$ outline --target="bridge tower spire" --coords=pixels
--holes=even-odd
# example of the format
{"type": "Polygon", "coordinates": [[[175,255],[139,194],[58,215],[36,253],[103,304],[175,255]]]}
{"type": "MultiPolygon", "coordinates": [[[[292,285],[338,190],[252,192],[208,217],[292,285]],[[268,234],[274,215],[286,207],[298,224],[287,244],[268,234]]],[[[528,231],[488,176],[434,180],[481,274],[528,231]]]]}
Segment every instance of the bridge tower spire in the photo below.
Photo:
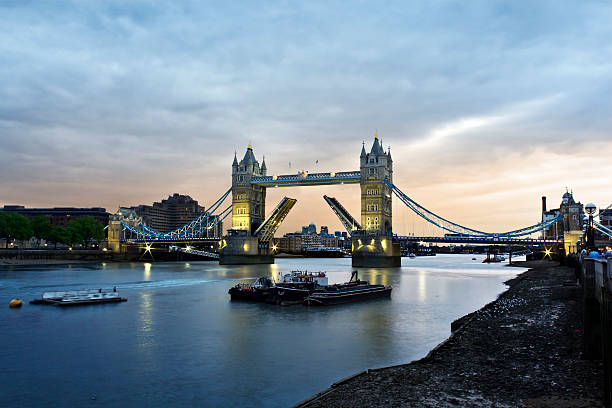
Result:
{"type": "Polygon", "coordinates": [[[232,167],[232,228],[236,230],[246,230],[249,234],[254,232],[264,220],[265,212],[265,204],[266,188],[264,187],[251,184],[251,178],[257,176],[265,175],[266,170],[265,165],[261,166],[254,156],[252,145],[249,143],[243,159],[238,162],[235,157],[232,167]]]}
{"type": "Polygon", "coordinates": [[[377,131],[375,137],[370,153],[366,154],[363,146],[360,157],[361,187],[361,224],[366,233],[381,235],[392,235],[392,200],[391,191],[384,181],[393,182],[392,177],[393,172],[390,154],[386,153],[379,139],[377,131]]]}

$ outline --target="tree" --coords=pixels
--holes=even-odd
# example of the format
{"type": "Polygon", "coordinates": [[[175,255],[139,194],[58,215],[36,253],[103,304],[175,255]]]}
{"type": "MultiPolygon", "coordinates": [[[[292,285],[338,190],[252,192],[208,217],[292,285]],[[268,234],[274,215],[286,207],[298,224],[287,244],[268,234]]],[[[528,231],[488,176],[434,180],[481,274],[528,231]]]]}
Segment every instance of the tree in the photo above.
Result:
{"type": "Polygon", "coordinates": [[[76,242],[82,242],[86,248],[88,244],[92,239],[98,241],[104,239],[104,226],[92,217],[81,217],[71,220],[68,224],[67,228],[69,232],[72,244],[76,242]]]}
{"type": "Polygon", "coordinates": [[[67,229],[63,227],[59,226],[52,226],[52,227],[47,240],[53,243],[55,248],[57,248],[57,243],[70,244],[70,235],[67,229]]]}
{"type": "Polygon", "coordinates": [[[48,241],[53,227],[46,217],[41,215],[35,217],[31,220],[32,228],[34,236],[38,239],[38,244],[40,247],[40,241],[43,239],[48,241]]]}
{"type": "Polygon", "coordinates": [[[29,219],[22,215],[17,213],[12,213],[0,212],[0,237],[5,238],[6,240],[6,248],[8,248],[10,242],[16,239],[21,240],[27,240],[31,238],[33,234],[31,224],[29,219]]]}

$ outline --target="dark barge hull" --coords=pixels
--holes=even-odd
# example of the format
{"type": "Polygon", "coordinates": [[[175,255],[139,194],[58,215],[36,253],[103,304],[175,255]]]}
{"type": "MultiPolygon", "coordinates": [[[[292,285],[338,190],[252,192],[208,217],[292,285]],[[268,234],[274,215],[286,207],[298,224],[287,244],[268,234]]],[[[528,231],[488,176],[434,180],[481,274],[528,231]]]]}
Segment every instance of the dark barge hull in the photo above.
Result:
{"type": "Polygon", "coordinates": [[[273,297],[276,304],[285,305],[299,304],[303,303],[306,298],[312,293],[314,289],[287,288],[277,286],[275,288],[273,297]]]}
{"type": "Polygon", "coordinates": [[[272,303],[272,294],[270,289],[239,290],[241,289],[231,288],[229,292],[232,301],[246,301],[259,302],[272,303]]]}
{"type": "Polygon", "coordinates": [[[380,287],[367,289],[332,292],[327,292],[315,293],[312,295],[305,299],[305,303],[310,306],[321,306],[348,303],[380,298],[386,298],[390,297],[392,288],[388,286],[386,287],[380,287]]]}

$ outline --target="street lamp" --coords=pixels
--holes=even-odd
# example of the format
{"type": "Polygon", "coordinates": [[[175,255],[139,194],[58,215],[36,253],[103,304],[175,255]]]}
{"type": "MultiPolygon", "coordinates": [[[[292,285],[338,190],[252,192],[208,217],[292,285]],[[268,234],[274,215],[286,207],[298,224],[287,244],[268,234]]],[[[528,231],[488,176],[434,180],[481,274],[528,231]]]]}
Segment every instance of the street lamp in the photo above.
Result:
{"type": "Polygon", "coordinates": [[[589,217],[588,219],[587,232],[587,247],[591,248],[595,247],[594,242],[593,217],[596,211],[596,207],[593,203],[589,203],[585,206],[585,210],[589,217]]]}

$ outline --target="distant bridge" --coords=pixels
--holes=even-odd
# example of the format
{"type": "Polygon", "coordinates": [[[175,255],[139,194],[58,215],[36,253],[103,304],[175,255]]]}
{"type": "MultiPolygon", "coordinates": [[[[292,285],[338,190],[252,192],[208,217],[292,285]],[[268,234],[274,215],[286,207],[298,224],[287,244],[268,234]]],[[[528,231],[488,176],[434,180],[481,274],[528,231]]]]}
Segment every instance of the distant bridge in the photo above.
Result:
{"type": "Polygon", "coordinates": [[[395,238],[401,241],[412,242],[419,242],[468,244],[510,245],[531,246],[549,245],[552,246],[563,242],[562,241],[542,239],[520,238],[498,237],[475,237],[471,236],[457,237],[446,237],[431,236],[427,237],[411,236],[396,236],[395,238]]]}

